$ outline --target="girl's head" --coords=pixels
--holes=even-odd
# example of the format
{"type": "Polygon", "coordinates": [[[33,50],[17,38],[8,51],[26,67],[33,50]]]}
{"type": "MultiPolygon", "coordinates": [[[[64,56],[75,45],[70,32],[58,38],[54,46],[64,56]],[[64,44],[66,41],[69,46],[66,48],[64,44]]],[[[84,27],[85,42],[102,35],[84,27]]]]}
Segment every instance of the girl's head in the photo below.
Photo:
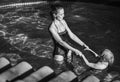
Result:
{"type": "Polygon", "coordinates": [[[51,7],[52,9],[51,13],[53,18],[55,19],[62,20],[64,17],[64,8],[60,5],[55,5],[51,7]]]}
{"type": "Polygon", "coordinates": [[[104,60],[108,62],[110,65],[113,64],[114,60],[114,56],[112,52],[108,49],[105,49],[102,54],[104,60]]]}

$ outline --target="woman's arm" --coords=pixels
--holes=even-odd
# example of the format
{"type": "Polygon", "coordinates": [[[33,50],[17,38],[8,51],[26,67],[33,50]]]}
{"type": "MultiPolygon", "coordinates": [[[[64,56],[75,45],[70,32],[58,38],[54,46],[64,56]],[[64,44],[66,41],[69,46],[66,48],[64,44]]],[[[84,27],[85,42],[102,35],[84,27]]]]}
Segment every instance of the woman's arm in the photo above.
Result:
{"type": "Polygon", "coordinates": [[[103,62],[94,63],[90,63],[84,55],[82,55],[82,57],[86,64],[90,67],[96,69],[101,69],[101,70],[105,69],[108,65],[108,63],[107,62],[101,63],[103,62]]]}
{"type": "Polygon", "coordinates": [[[67,56],[71,56],[72,55],[72,51],[70,49],[67,54],[67,56]]]}
{"type": "Polygon", "coordinates": [[[72,51],[70,49],[67,54],[67,61],[70,63],[72,59],[72,51]]]}
{"type": "Polygon", "coordinates": [[[85,47],[88,48],[89,48],[86,44],[75,35],[69,28],[66,22],[64,20],[65,25],[66,23],[66,28],[71,39],[76,42],[80,45],[85,47]]]}

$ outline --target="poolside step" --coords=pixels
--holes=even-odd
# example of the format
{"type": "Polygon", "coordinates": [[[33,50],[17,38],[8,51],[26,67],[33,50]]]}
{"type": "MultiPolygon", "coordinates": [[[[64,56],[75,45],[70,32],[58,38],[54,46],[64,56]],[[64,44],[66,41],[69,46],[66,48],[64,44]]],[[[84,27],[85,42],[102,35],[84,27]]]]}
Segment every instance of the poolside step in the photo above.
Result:
{"type": "Polygon", "coordinates": [[[11,66],[10,62],[5,57],[1,57],[0,60],[0,82],[78,82],[77,80],[77,76],[71,71],[66,71],[56,75],[53,69],[48,66],[44,66],[35,71],[33,69],[31,65],[25,61],[23,61],[14,66],[11,66]]]}
{"type": "MultiPolygon", "coordinates": [[[[54,72],[50,67],[46,66],[43,67],[39,69],[35,72],[33,73],[29,76],[23,79],[24,82],[37,82],[46,77],[51,75],[55,73],[54,72]]],[[[43,80],[42,82],[44,82],[43,80]]],[[[53,75],[53,77],[54,77],[54,76],[53,75]]],[[[51,76],[51,78],[52,78],[52,77],[51,76]]],[[[48,78],[46,78],[46,79],[47,79],[48,78]]]]}
{"type": "Polygon", "coordinates": [[[1,57],[0,60],[0,74],[7,70],[8,69],[12,67],[8,59],[4,57],[1,57]]]}
{"type": "Polygon", "coordinates": [[[9,59],[8,61],[5,57],[1,57],[0,60],[0,69],[9,64],[10,64],[9,59]]]}
{"type": "Polygon", "coordinates": [[[77,82],[77,76],[71,71],[68,71],[64,72],[59,75],[55,78],[47,82],[72,82],[70,81],[75,82],[77,82]]]}
{"type": "Polygon", "coordinates": [[[32,66],[26,62],[22,61],[24,62],[22,62],[11,68],[5,71],[4,73],[0,74],[0,82],[3,82],[10,81],[23,74],[29,70],[32,69],[32,66]]]}
{"type": "Polygon", "coordinates": [[[1,73],[10,68],[11,66],[10,62],[9,61],[9,60],[4,57],[1,57],[0,60],[0,73],[1,73]]]}
{"type": "MultiPolygon", "coordinates": [[[[62,73],[59,75],[55,76],[48,80],[48,78],[46,78],[52,74],[50,73],[54,73],[52,72],[53,71],[49,72],[49,74],[44,74],[45,72],[44,70],[41,74],[40,70],[39,72],[37,70],[36,72],[25,78],[26,79],[15,81],[18,82],[78,82],[77,76],[71,71],[67,71],[62,73]],[[44,79],[44,80],[43,81],[43,79],[44,79]]],[[[40,68],[41,72],[42,70],[40,68]]],[[[44,68],[44,67],[43,66],[43,68],[44,68]]],[[[46,72],[47,72],[47,71],[46,70],[46,72]]]]}

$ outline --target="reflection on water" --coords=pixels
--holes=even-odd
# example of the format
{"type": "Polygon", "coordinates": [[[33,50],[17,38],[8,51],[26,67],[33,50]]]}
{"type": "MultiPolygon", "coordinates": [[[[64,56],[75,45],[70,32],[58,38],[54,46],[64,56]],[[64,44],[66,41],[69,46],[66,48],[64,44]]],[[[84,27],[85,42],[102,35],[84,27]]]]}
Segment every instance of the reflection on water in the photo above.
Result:
{"type": "MultiPolygon", "coordinates": [[[[32,55],[34,55],[38,57],[50,58],[52,57],[53,47],[53,42],[48,31],[48,28],[51,22],[50,15],[49,16],[50,8],[48,5],[44,6],[38,5],[36,6],[27,6],[15,8],[11,8],[1,9],[0,16],[0,43],[1,43],[0,47],[0,51],[1,55],[0,56],[4,56],[4,54],[11,54],[11,53],[15,56],[13,58],[12,54],[11,57],[12,59],[16,59],[15,62],[17,62],[17,59],[22,59],[22,57],[20,57],[19,53],[15,53],[16,51],[28,53],[32,55]]],[[[110,49],[114,54],[115,56],[115,62],[113,66],[114,67],[114,71],[116,70],[120,72],[120,70],[118,70],[120,64],[119,59],[120,49],[119,51],[120,45],[119,40],[120,36],[119,34],[120,30],[119,25],[120,27],[120,22],[119,24],[120,19],[119,12],[119,8],[110,6],[92,4],[92,3],[73,2],[65,3],[64,1],[65,8],[65,12],[66,16],[65,19],[68,23],[68,25],[72,31],[86,43],[92,49],[97,53],[100,54],[106,48],[110,49]]],[[[80,71],[78,68],[75,68],[79,70],[76,71],[80,71]]],[[[25,57],[28,58],[30,57],[25,57]]]]}

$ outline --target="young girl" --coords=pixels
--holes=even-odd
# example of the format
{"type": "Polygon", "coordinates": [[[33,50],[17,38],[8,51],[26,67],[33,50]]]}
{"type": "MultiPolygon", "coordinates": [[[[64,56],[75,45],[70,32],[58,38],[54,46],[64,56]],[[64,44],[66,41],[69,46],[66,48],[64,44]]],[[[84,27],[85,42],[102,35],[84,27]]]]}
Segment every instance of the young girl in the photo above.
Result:
{"type": "MultiPolygon", "coordinates": [[[[101,71],[106,70],[104,69],[108,68],[108,66],[113,64],[114,60],[114,56],[112,52],[108,49],[105,49],[102,53],[99,61],[96,63],[89,62],[85,56],[83,55],[81,55],[86,64],[87,65],[92,68],[96,70],[101,71]]],[[[100,74],[96,74],[96,76],[95,76],[91,74],[91,75],[87,77],[87,78],[82,81],[83,82],[100,82],[101,79],[98,78],[100,78],[100,74]]],[[[71,51],[70,49],[68,53],[70,53],[67,55],[71,55],[72,52],[71,51]]],[[[102,76],[104,76],[103,73],[102,76]]]]}
{"type": "Polygon", "coordinates": [[[77,55],[83,54],[81,52],[81,51],[74,46],[74,43],[71,42],[71,40],[76,43],[77,43],[77,47],[78,45],[80,46],[84,46],[88,51],[89,49],[89,47],[74,34],[70,29],[67,24],[65,20],[63,19],[65,15],[64,14],[64,9],[63,7],[59,5],[55,5],[52,9],[52,13],[51,11],[53,19],[51,26],[50,24],[50,26],[49,30],[53,38],[55,46],[54,53],[54,57],[56,61],[62,60],[61,59],[61,57],[63,61],[64,59],[65,54],[67,54],[68,50],[74,51],[73,52],[77,55]],[[62,57],[63,55],[63,59],[62,57]]]}

